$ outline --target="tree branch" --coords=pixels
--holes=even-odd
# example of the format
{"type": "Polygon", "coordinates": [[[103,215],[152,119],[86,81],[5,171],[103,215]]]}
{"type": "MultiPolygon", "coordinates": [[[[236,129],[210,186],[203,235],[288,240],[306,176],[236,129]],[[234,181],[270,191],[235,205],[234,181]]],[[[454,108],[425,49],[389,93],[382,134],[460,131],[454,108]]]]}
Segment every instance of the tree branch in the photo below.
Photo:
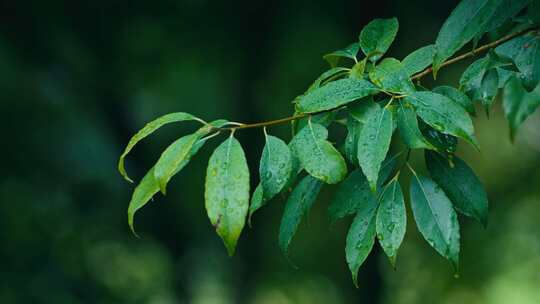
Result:
{"type": "MultiPolygon", "coordinates": [[[[481,46],[467,53],[457,56],[446,61],[441,64],[441,68],[475,56],[486,51],[494,48],[516,37],[535,32],[540,31],[539,27],[531,29],[527,29],[510,34],[490,43],[481,46]]],[[[335,110],[342,106],[317,112],[297,114],[292,116],[279,119],[248,124],[240,124],[237,126],[217,128],[215,130],[226,130],[233,131],[237,130],[270,126],[282,124],[300,119],[305,117],[335,110]]],[[[429,67],[424,70],[412,76],[410,80],[417,80],[432,73],[433,68],[429,67]]]]}

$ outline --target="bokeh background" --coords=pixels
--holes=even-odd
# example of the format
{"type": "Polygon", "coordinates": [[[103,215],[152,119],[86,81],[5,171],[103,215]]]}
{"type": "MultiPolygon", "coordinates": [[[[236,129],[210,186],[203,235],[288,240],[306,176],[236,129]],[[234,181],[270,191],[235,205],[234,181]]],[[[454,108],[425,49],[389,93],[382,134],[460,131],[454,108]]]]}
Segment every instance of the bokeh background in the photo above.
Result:
{"type": "MultiPolygon", "coordinates": [[[[2,131],[0,183],[0,303],[195,303],[199,304],[238,303],[270,304],[307,303],[540,303],[540,112],[532,116],[523,126],[513,146],[508,139],[508,130],[498,105],[488,121],[481,110],[475,123],[482,148],[481,154],[463,146],[459,152],[471,164],[485,184],[491,201],[488,229],[466,218],[461,218],[462,249],[460,277],[456,279],[449,263],[435,253],[421,238],[409,215],[408,232],[398,258],[397,270],[393,270],[378,247],[361,270],[358,289],[353,286],[344,257],[345,237],[351,218],[330,227],[326,212],[333,188],[326,187],[291,245],[291,255],[299,269],[290,266],[277,248],[277,233],[284,201],[274,200],[253,217],[254,227],[243,232],[236,256],[230,259],[206,217],[203,200],[204,170],[210,153],[219,140],[214,140],[170,183],[168,196],[158,197],[139,212],[136,221],[142,239],[136,239],[127,228],[126,211],[133,187],[122,180],[116,169],[117,158],[131,135],[149,120],[171,111],[187,111],[208,120],[219,118],[249,122],[290,115],[292,101],[327,67],[321,56],[355,41],[362,26],[375,17],[399,17],[399,35],[388,54],[400,59],[413,50],[434,41],[441,24],[455,5],[455,1],[300,1],[296,0],[266,1],[8,1],[0,3],[0,124],[2,131]]],[[[127,170],[139,179],[171,141],[197,127],[189,123],[165,127],[135,148],[127,161],[127,170]]],[[[252,176],[256,176],[263,142],[261,129],[237,133],[247,152],[252,176]]],[[[440,72],[440,83],[455,85],[466,63],[440,72]]],[[[289,140],[288,126],[269,129],[272,133],[289,140]]],[[[422,167],[421,155],[414,155],[416,166],[422,167]]]]}

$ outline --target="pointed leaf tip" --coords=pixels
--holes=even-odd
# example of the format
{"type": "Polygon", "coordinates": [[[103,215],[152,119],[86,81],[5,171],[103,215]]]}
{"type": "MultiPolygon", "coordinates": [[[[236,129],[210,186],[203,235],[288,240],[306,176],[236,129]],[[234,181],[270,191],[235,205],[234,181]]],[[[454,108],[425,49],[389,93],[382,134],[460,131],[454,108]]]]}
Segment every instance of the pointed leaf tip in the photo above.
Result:
{"type": "Polygon", "coordinates": [[[216,148],[210,158],[207,169],[205,188],[205,205],[208,216],[217,233],[222,240],[230,256],[234,254],[237,242],[244,227],[249,206],[249,171],[244,152],[238,140],[231,136],[216,148]]]}

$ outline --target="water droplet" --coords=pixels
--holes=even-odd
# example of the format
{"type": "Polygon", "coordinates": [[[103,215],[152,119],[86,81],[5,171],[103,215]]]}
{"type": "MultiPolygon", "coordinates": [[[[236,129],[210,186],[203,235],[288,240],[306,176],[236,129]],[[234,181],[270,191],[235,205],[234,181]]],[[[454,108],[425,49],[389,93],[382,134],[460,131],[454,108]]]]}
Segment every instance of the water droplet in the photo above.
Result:
{"type": "Polygon", "coordinates": [[[390,223],[387,227],[387,229],[390,233],[391,232],[394,230],[395,226],[395,225],[394,223],[390,223]]]}
{"type": "Polygon", "coordinates": [[[270,179],[272,177],[272,173],[271,172],[267,172],[266,174],[266,178],[270,179]]]}
{"type": "Polygon", "coordinates": [[[369,136],[370,141],[371,140],[374,140],[375,139],[375,135],[373,134],[369,136]]]}
{"type": "Polygon", "coordinates": [[[280,163],[279,166],[280,170],[281,169],[285,168],[286,164],[284,163],[280,163]]]}

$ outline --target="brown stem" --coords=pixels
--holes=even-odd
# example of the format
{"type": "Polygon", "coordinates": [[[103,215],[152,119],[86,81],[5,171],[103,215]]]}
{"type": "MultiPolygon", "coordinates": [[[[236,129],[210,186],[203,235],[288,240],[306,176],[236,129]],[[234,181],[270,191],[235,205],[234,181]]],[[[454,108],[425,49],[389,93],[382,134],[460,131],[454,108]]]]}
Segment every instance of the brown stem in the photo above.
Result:
{"type": "MultiPolygon", "coordinates": [[[[467,53],[457,56],[442,63],[440,68],[450,65],[468,58],[473,57],[483,52],[496,47],[516,37],[537,31],[540,29],[540,28],[536,28],[532,29],[528,29],[516,32],[517,33],[510,34],[490,43],[486,44],[467,53]]],[[[412,76],[411,79],[414,80],[419,79],[433,72],[433,67],[429,67],[424,70],[412,76]]]]}
{"type": "MultiPolygon", "coordinates": [[[[496,47],[516,37],[530,33],[540,31],[539,27],[531,29],[527,29],[510,34],[490,43],[486,44],[466,53],[450,59],[442,63],[440,68],[450,65],[468,58],[473,57],[481,53],[496,47]]],[[[241,124],[237,126],[217,128],[219,130],[228,130],[232,131],[242,129],[254,128],[271,126],[285,123],[303,118],[307,116],[335,110],[338,108],[330,109],[312,113],[303,113],[275,120],[259,122],[250,124],[241,124]]],[[[432,73],[434,68],[429,67],[424,70],[412,76],[411,79],[416,80],[432,73]]]]}

